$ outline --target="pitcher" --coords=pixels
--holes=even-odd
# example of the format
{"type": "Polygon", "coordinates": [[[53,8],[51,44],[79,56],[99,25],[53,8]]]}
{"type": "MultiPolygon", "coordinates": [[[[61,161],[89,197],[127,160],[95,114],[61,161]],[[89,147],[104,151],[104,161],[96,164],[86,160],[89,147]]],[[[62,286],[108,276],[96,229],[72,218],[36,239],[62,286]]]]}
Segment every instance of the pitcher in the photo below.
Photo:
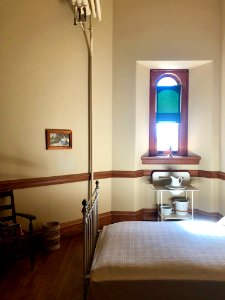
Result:
{"type": "Polygon", "coordinates": [[[181,177],[177,177],[171,176],[169,177],[173,180],[171,182],[171,186],[176,187],[180,187],[182,182],[184,178],[180,176],[181,177]]]}

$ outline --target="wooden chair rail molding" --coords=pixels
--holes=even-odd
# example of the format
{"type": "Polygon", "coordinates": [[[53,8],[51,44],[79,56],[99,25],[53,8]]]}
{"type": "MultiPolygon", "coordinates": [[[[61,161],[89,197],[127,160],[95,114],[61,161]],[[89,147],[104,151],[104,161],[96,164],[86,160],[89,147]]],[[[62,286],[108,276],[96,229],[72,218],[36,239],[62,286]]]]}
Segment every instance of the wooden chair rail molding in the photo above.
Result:
{"type": "MultiPolygon", "coordinates": [[[[0,191],[12,189],[12,190],[28,188],[44,186],[53,185],[63,184],[89,180],[90,176],[90,173],[82,173],[80,174],[73,174],[57,176],[42,177],[34,178],[30,178],[11,180],[6,180],[0,181],[0,191]]],[[[98,179],[117,178],[136,178],[146,176],[151,176],[152,172],[158,170],[148,170],[126,171],[118,171],[110,171],[94,172],[94,180],[98,179]]],[[[188,171],[191,177],[198,177],[218,179],[225,180],[225,173],[220,171],[215,171],[193,170],[179,170],[182,171],[188,171]]],[[[169,170],[170,172],[175,171],[179,171],[177,170],[169,170]]],[[[166,170],[160,170],[163,171],[168,171],[166,170]]]]}

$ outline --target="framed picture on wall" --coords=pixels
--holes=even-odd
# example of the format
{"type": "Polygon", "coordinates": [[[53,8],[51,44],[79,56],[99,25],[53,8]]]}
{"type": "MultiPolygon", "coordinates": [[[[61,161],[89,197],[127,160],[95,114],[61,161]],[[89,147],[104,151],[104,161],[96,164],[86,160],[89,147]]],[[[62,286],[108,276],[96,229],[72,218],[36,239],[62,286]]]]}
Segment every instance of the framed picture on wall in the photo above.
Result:
{"type": "Polygon", "coordinates": [[[45,130],[46,136],[46,149],[49,150],[70,149],[72,148],[72,131],[67,129],[47,129],[45,130]]]}

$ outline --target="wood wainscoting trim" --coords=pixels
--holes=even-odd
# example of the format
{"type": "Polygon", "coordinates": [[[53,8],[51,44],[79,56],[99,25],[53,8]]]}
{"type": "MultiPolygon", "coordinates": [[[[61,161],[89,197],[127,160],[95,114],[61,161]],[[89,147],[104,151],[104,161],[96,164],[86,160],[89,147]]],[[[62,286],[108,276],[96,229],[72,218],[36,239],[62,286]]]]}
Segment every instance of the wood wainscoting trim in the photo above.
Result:
{"type": "MultiPolygon", "coordinates": [[[[0,191],[12,189],[12,190],[30,188],[43,186],[63,184],[83,181],[87,181],[91,178],[89,173],[82,173],[80,174],[71,174],[65,175],[44,177],[32,178],[9,180],[0,181],[0,191]]],[[[159,171],[166,172],[167,170],[156,170],[147,170],[125,171],[119,170],[112,171],[108,171],[94,172],[94,180],[106,179],[111,178],[137,178],[147,176],[151,176],[152,172],[159,171]]],[[[184,169],[186,170],[169,170],[171,172],[176,171],[185,171],[189,172],[191,177],[198,177],[225,180],[225,173],[220,171],[214,171],[194,170],[190,170],[184,169]]]]}
{"type": "Polygon", "coordinates": [[[65,237],[77,234],[83,232],[83,220],[81,219],[76,220],[62,223],[60,225],[60,233],[62,238],[65,237]]]}
{"type": "Polygon", "coordinates": [[[144,172],[143,170],[131,171],[118,171],[114,170],[116,171],[112,171],[112,178],[135,178],[142,177],[144,176],[144,172]]]}
{"type": "Polygon", "coordinates": [[[42,177],[35,178],[31,178],[12,180],[0,181],[0,191],[12,189],[12,190],[28,188],[44,186],[69,183],[84,181],[85,181],[89,180],[90,176],[88,173],[83,173],[81,174],[73,174],[56,176],[42,177]]]}
{"type": "MultiPolygon", "coordinates": [[[[60,233],[62,238],[65,237],[77,234],[78,233],[82,233],[83,231],[83,219],[79,219],[77,220],[61,223],[60,226],[60,233]]],[[[100,229],[104,226],[110,225],[112,222],[112,214],[111,212],[107,212],[105,213],[99,214],[99,227],[100,229]]]]}
{"type": "MultiPolygon", "coordinates": [[[[198,170],[198,177],[208,178],[217,179],[217,178],[219,179],[223,179],[222,177],[220,178],[220,173],[223,174],[224,174],[225,176],[225,174],[221,172],[215,171],[210,171],[198,170]]],[[[225,179],[225,177],[224,175],[224,179],[225,179]]]]}
{"type": "Polygon", "coordinates": [[[123,221],[138,221],[142,220],[143,211],[142,209],[140,210],[135,212],[129,211],[112,211],[112,223],[115,223],[123,221]]]}
{"type": "Polygon", "coordinates": [[[156,209],[152,208],[153,209],[141,209],[135,212],[129,211],[112,211],[112,223],[115,223],[123,221],[136,221],[151,220],[156,220],[157,218],[157,214],[156,209]]]}
{"type": "Polygon", "coordinates": [[[225,173],[223,172],[219,172],[221,171],[217,172],[218,174],[218,178],[222,180],[225,180],[225,173]]]}
{"type": "Polygon", "coordinates": [[[94,172],[94,180],[105,179],[112,178],[113,177],[112,175],[113,171],[103,171],[99,172],[94,172]]]}
{"type": "Polygon", "coordinates": [[[156,169],[150,169],[146,170],[126,171],[122,170],[106,171],[98,172],[94,172],[94,180],[98,179],[117,178],[137,178],[147,176],[151,176],[153,172],[168,172],[166,171],[174,172],[178,172],[179,171],[184,172],[189,172],[190,176],[193,177],[197,177],[210,178],[214,179],[217,178],[223,180],[225,180],[225,174],[224,172],[216,171],[193,170],[183,169],[169,169],[171,170],[163,169],[158,170],[156,169]]]}

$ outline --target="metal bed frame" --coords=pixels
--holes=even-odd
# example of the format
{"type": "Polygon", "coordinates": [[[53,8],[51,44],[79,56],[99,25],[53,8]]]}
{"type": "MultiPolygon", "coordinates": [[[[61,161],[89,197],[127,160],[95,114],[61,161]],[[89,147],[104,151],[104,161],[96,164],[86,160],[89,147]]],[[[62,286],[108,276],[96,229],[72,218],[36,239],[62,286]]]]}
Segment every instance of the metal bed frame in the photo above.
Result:
{"type": "Polygon", "coordinates": [[[99,183],[97,180],[95,184],[96,185],[95,189],[88,201],[85,198],[82,202],[83,208],[82,207],[83,221],[83,285],[84,283],[83,290],[83,299],[86,299],[89,284],[90,280],[90,270],[92,262],[97,241],[99,232],[98,227],[98,210],[99,188],[99,183]]]}

